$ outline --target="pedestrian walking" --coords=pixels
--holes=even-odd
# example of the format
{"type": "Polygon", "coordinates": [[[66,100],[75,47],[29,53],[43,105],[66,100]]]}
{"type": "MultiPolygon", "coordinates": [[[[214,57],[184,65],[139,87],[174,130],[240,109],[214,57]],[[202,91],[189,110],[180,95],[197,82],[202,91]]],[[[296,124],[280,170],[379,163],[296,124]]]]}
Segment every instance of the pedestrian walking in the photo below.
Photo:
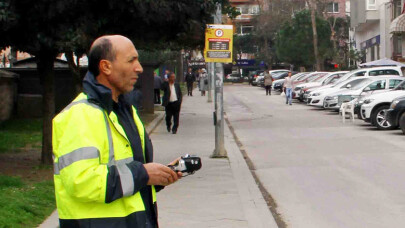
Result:
{"type": "Polygon", "coordinates": [[[160,76],[157,75],[155,71],[154,73],[154,104],[161,104],[160,93],[160,92],[162,85],[163,82],[160,76]]]}
{"type": "Polygon", "coordinates": [[[163,97],[163,101],[162,105],[165,106],[166,120],[167,131],[170,132],[171,130],[173,134],[176,134],[178,129],[179,123],[179,116],[181,107],[182,99],[182,93],[179,85],[175,80],[175,74],[171,73],[169,77],[167,82],[164,83],[163,88],[164,93],[163,97]],[[172,117],[173,119],[173,128],[171,128],[172,122],[172,117]]]}
{"type": "Polygon", "coordinates": [[[208,91],[208,76],[206,71],[204,68],[201,70],[200,79],[200,86],[201,96],[205,96],[206,94],[207,89],[208,91]]]}
{"type": "Polygon", "coordinates": [[[268,70],[267,68],[264,72],[264,83],[266,92],[266,96],[269,95],[271,95],[271,90],[273,79],[271,75],[268,70]]]}
{"type": "Polygon", "coordinates": [[[95,40],[90,49],[88,71],[83,81],[83,92],[71,103],[53,119],[53,151],[55,196],[59,219],[59,227],[64,228],[81,227],[88,228],[92,227],[105,228],[109,227],[126,228],[132,227],[141,228],[158,228],[156,194],[162,187],[176,182],[181,175],[163,164],[153,163],[153,149],[151,141],[134,107],[128,104],[123,94],[131,91],[143,69],[138,59],[138,53],[133,44],[128,38],[117,35],[112,36],[103,36],[95,40]]]}
{"type": "Polygon", "coordinates": [[[188,72],[186,74],[185,79],[187,86],[188,96],[192,96],[192,92],[194,84],[195,79],[195,75],[192,73],[192,69],[190,68],[188,68],[188,72]]]}
{"type": "Polygon", "coordinates": [[[168,81],[168,78],[171,72],[167,69],[166,68],[165,73],[163,79],[164,81],[168,81]]]}
{"type": "Polygon", "coordinates": [[[288,77],[285,78],[284,82],[283,87],[285,90],[286,100],[286,104],[292,105],[292,94],[293,86],[293,82],[291,78],[291,76],[292,74],[290,70],[288,73],[288,77]]]}

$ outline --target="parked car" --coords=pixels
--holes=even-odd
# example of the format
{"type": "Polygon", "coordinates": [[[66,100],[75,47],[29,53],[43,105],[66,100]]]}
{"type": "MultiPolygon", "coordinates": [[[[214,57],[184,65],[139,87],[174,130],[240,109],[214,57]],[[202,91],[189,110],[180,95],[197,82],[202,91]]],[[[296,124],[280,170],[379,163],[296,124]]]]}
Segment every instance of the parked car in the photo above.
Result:
{"type": "MultiPolygon", "coordinates": [[[[273,79],[278,79],[285,78],[288,74],[288,70],[271,70],[268,72],[272,75],[273,79]]],[[[256,85],[259,86],[264,86],[264,73],[263,71],[256,79],[256,85]]]]}
{"type": "Polygon", "coordinates": [[[387,111],[386,113],[386,117],[387,121],[391,123],[392,125],[396,125],[400,127],[403,133],[405,134],[405,97],[400,97],[395,99],[394,99],[390,105],[390,107],[387,111]]]}
{"type": "Polygon", "coordinates": [[[305,102],[307,102],[308,94],[314,89],[323,86],[327,85],[332,84],[338,80],[349,71],[339,71],[337,72],[331,72],[322,77],[312,82],[306,83],[300,85],[302,88],[300,92],[300,97],[302,96],[301,100],[302,100],[305,102]]]}
{"type": "Polygon", "coordinates": [[[231,73],[233,74],[228,74],[225,79],[224,81],[227,82],[233,82],[238,83],[243,82],[243,79],[241,74],[237,73],[231,73]]]}
{"type": "Polygon", "coordinates": [[[340,90],[349,86],[352,87],[360,83],[369,78],[370,77],[354,77],[349,79],[330,86],[324,86],[314,90],[308,94],[307,103],[309,105],[319,107],[323,107],[324,105],[325,98],[331,94],[335,93],[335,92],[340,90]]]}
{"type": "Polygon", "coordinates": [[[392,124],[386,119],[385,114],[388,109],[389,109],[391,102],[395,99],[399,97],[405,96],[405,80],[389,79],[389,87],[394,89],[388,91],[384,93],[374,94],[361,98],[358,102],[360,108],[359,117],[365,121],[370,123],[375,126],[379,129],[386,130],[393,129],[399,126],[395,124],[392,124]]]}
{"type": "MultiPolygon", "coordinates": [[[[283,88],[283,86],[285,78],[281,78],[283,79],[276,79],[274,80],[272,85],[272,89],[276,91],[282,92],[283,88]]],[[[296,74],[295,74],[291,77],[293,82],[300,79],[305,77],[305,76],[309,74],[309,72],[301,72],[296,74]]]]}
{"type": "Polygon", "coordinates": [[[372,76],[376,76],[393,75],[404,76],[402,72],[401,67],[395,66],[383,66],[385,67],[381,67],[363,68],[354,70],[349,72],[336,82],[339,83],[353,77],[359,77],[366,76],[364,77],[372,76]]]}
{"type": "Polygon", "coordinates": [[[354,98],[358,98],[372,94],[380,93],[385,92],[390,89],[389,86],[391,80],[396,80],[403,81],[405,78],[397,76],[379,76],[377,77],[369,77],[362,82],[354,86],[348,85],[347,87],[337,91],[331,94],[325,98],[324,104],[324,108],[338,110],[343,102],[350,101],[354,99],[354,98]]]}
{"type": "Polygon", "coordinates": [[[294,87],[292,92],[293,98],[299,98],[299,93],[302,87],[300,86],[303,84],[311,82],[318,79],[318,78],[322,77],[328,73],[329,72],[312,72],[307,75],[307,76],[293,82],[294,87]]]}
{"type": "Polygon", "coordinates": [[[256,82],[254,82],[257,77],[260,73],[265,72],[262,70],[253,70],[255,71],[250,71],[248,75],[249,84],[254,85],[256,85],[256,82]]]}

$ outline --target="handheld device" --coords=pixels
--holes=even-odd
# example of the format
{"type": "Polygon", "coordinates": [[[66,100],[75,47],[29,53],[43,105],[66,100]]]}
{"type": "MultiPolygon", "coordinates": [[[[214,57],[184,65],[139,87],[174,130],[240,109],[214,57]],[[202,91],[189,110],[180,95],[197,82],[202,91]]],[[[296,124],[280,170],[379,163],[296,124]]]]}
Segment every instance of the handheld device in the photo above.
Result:
{"type": "Polygon", "coordinates": [[[169,165],[170,168],[174,171],[179,172],[186,173],[189,175],[193,174],[202,167],[201,158],[197,156],[193,155],[185,154],[187,155],[182,156],[179,160],[175,165],[169,165]]]}

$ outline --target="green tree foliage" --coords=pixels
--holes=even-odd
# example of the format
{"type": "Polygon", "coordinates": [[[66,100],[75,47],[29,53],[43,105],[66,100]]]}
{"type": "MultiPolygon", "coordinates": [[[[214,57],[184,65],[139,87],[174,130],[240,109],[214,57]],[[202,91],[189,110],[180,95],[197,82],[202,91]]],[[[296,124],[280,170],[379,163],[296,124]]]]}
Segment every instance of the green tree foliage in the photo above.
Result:
{"type": "Polygon", "coordinates": [[[69,65],[74,66],[71,56],[73,52],[80,56],[88,50],[91,43],[95,38],[105,34],[121,34],[130,38],[138,49],[152,50],[162,48],[177,48],[186,46],[193,47],[203,43],[205,25],[212,20],[211,14],[215,9],[217,3],[222,3],[227,12],[232,15],[232,10],[227,0],[121,0],[117,1],[99,0],[39,0],[35,1],[29,0],[0,0],[0,47],[12,46],[19,50],[35,55],[38,69],[44,89],[43,96],[43,142],[42,161],[49,164],[52,162],[51,155],[51,121],[54,115],[54,89],[53,62],[58,53],[66,52],[69,60],[69,65]]]}
{"type": "MultiPolygon", "coordinates": [[[[313,37],[310,12],[307,9],[296,13],[291,21],[284,24],[277,35],[276,40],[276,53],[280,60],[297,66],[311,67],[315,62],[315,58],[313,48],[313,37]]],[[[328,22],[317,15],[316,20],[318,36],[318,46],[320,55],[323,60],[331,57],[331,48],[332,44],[330,40],[330,33],[331,33],[328,22]]]]}
{"type": "Polygon", "coordinates": [[[277,61],[276,51],[274,42],[277,33],[280,29],[283,24],[291,20],[291,15],[296,11],[300,10],[306,6],[304,1],[299,2],[290,0],[268,0],[268,7],[262,7],[261,11],[259,15],[253,19],[253,22],[255,30],[254,34],[256,42],[255,43],[259,46],[258,51],[256,55],[257,60],[266,62],[270,66],[277,61]]]}

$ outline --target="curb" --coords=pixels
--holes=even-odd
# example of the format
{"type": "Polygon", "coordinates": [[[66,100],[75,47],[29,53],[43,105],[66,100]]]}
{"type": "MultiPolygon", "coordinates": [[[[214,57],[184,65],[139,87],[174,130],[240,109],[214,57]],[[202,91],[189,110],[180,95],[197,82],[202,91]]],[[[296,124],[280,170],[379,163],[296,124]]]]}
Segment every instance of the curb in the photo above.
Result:
{"type": "MultiPolygon", "coordinates": [[[[55,209],[50,216],[45,219],[38,227],[39,228],[58,228],[59,226],[59,220],[57,210],[55,209]]],[[[157,117],[155,117],[153,121],[146,126],[145,125],[145,129],[148,133],[150,135],[156,128],[161,122],[163,120],[165,113],[166,112],[160,112],[157,117]]]]}
{"type": "Polygon", "coordinates": [[[240,199],[242,203],[245,216],[248,223],[248,227],[253,228],[276,228],[278,227],[275,220],[270,211],[265,200],[250,171],[247,164],[240,151],[234,139],[228,124],[226,124],[225,131],[225,146],[228,152],[228,156],[233,175],[235,179],[239,193],[240,199]]]}

